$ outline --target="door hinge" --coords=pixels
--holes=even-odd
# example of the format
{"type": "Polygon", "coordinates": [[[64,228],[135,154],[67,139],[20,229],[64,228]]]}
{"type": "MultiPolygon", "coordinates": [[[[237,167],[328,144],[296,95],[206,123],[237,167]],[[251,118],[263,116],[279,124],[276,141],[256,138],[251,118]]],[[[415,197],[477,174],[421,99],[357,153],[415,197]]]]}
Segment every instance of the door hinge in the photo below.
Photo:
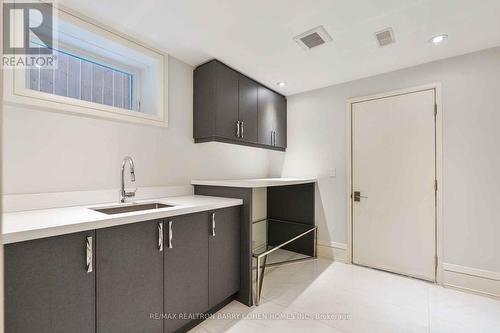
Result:
{"type": "Polygon", "coordinates": [[[435,186],[435,190],[437,193],[438,189],[438,182],[436,179],[434,184],[435,186]]]}
{"type": "Polygon", "coordinates": [[[434,115],[437,116],[437,112],[438,108],[437,104],[434,104],[434,115]]]}

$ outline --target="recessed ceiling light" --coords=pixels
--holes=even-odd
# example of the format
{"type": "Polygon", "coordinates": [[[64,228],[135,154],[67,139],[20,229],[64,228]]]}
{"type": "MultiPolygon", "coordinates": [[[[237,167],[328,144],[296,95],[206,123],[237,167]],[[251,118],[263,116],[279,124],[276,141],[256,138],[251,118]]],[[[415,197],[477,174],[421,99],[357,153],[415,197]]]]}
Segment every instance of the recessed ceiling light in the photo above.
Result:
{"type": "Polygon", "coordinates": [[[430,42],[431,42],[436,45],[440,44],[448,38],[448,35],[444,34],[440,34],[442,35],[438,35],[431,38],[430,42]]]}
{"type": "Polygon", "coordinates": [[[286,82],[282,81],[280,81],[276,83],[279,87],[285,87],[287,85],[286,82]]]}

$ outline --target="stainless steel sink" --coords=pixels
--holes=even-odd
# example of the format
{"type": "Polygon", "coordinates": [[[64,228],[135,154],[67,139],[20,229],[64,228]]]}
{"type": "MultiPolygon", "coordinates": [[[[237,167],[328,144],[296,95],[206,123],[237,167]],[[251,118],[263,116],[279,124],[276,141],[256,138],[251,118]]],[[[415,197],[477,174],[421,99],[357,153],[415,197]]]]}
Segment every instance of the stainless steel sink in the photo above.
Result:
{"type": "Polygon", "coordinates": [[[130,205],[120,206],[101,208],[91,208],[92,210],[110,215],[117,214],[132,212],[138,211],[151,210],[159,209],[164,208],[173,207],[173,205],[164,204],[160,203],[146,203],[142,204],[134,204],[130,205]]]}

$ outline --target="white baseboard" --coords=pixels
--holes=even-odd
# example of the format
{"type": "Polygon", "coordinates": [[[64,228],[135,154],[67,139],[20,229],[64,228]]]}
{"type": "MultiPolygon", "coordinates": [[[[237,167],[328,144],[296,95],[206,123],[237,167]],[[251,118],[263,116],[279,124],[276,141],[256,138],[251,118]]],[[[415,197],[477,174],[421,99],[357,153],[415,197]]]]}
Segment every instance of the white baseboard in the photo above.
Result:
{"type": "Polygon", "coordinates": [[[346,244],[342,243],[332,242],[330,241],[318,240],[317,254],[320,257],[346,263],[347,253],[347,248],[346,244]]]}
{"type": "Polygon", "coordinates": [[[443,266],[443,284],[444,286],[484,296],[500,299],[500,273],[498,272],[483,270],[459,265],[444,263],[443,266]]]}

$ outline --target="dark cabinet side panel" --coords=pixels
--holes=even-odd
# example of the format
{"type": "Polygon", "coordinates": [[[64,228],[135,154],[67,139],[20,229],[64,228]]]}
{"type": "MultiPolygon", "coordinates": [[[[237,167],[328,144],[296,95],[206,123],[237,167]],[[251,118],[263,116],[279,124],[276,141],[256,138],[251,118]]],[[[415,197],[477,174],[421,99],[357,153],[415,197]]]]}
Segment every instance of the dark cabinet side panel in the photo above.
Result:
{"type": "Polygon", "coordinates": [[[238,120],[238,100],[239,96],[238,89],[239,73],[218,62],[216,64],[216,109],[215,113],[216,131],[216,135],[225,138],[237,139],[236,132],[236,124],[238,120]]]}
{"type": "Polygon", "coordinates": [[[258,84],[254,81],[240,74],[239,79],[239,119],[242,123],[242,141],[256,143],[258,139],[258,84]]]}
{"type": "Polygon", "coordinates": [[[239,206],[214,211],[215,215],[215,236],[211,235],[209,241],[209,263],[210,271],[209,280],[210,284],[209,293],[210,307],[215,306],[240,290],[240,221],[241,219],[240,210],[239,206]]]}
{"type": "Polygon", "coordinates": [[[208,279],[209,273],[208,260],[208,241],[209,229],[207,212],[174,217],[165,221],[166,228],[165,237],[165,264],[164,268],[165,282],[164,296],[165,304],[165,313],[170,317],[165,322],[165,333],[173,332],[189,323],[190,319],[186,318],[178,318],[179,314],[197,315],[203,313],[209,309],[208,292],[208,279]],[[171,249],[169,245],[169,222],[171,221],[171,249]]]}
{"type": "Polygon", "coordinates": [[[90,231],[5,245],[5,329],[7,333],[29,333],[33,332],[42,333],[87,333],[95,331],[95,277],[94,272],[88,273],[86,269],[86,236],[94,236],[94,231],[90,231]]]}
{"type": "Polygon", "coordinates": [[[252,188],[242,188],[211,186],[206,186],[194,185],[194,191],[196,195],[217,196],[231,198],[238,198],[243,200],[243,205],[241,206],[240,221],[240,291],[237,298],[240,302],[249,306],[252,306],[253,297],[252,288],[252,245],[251,247],[252,239],[251,208],[252,206],[252,188]]]}
{"type": "Polygon", "coordinates": [[[274,98],[275,104],[275,109],[276,115],[275,119],[276,123],[275,122],[276,140],[275,145],[282,148],[287,148],[287,111],[286,109],[287,105],[286,98],[280,95],[275,94],[274,98]]]}
{"type": "Polygon", "coordinates": [[[97,230],[96,235],[96,241],[97,255],[96,259],[97,285],[97,333],[103,333],[144,332],[159,333],[163,332],[163,324],[161,319],[153,319],[149,316],[154,313],[163,314],[163,253],[158,250],[158,225],[159,221],[148,221],[97,230]]]}
{"type": "Polygon", "coordinates": [[[216,92],[216,66],[215,62],[211,62],[195,69],[193,76],[193,89],[194,93],[193,100],[193,138],[204,138],[212,136],[215,134],[215,110],[216,106],[215,102],[216,92]]]}
{"type": "Polygon", "coordinates": [[[274,92],[260,85],[258,88],[258,142],[261,144],[271,146],[272,144],[272,133],[274,130],[275,117],[276,115],[274,108],[274,92]]]}

